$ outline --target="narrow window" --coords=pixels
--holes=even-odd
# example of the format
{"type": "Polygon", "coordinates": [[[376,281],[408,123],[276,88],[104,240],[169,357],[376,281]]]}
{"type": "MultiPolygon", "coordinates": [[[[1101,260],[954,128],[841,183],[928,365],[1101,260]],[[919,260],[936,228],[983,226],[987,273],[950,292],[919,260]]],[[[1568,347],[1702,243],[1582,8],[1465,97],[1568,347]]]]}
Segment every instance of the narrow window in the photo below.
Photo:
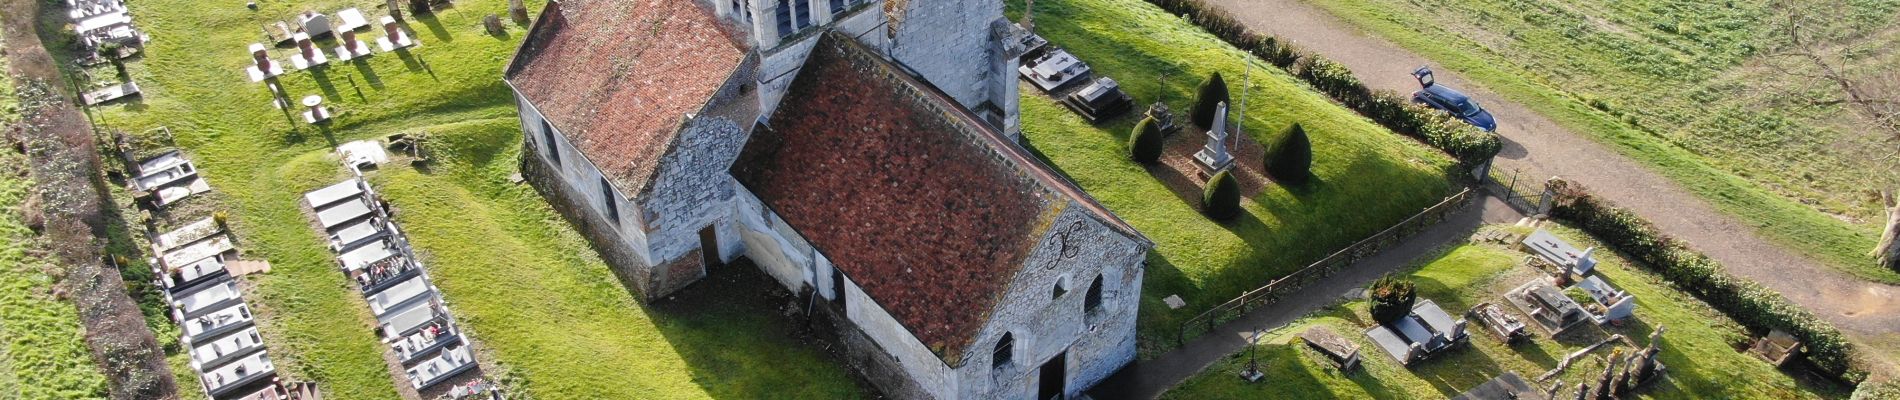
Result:
{"type": "Polygon", "coordinates": [[[600,180],[601,192],[607,218],[614,223],[618,224],[620,220],[616,195],[610,183],[603,177],[600,180]]]}
{"type": "Polygon", "coordinates": [[[830,10],[833,15],[834,13],[834,18],[836,18],[836,14],[843,12],[848,4],[849,0],[828,0],[830,5],[830,10]]]}
{"type": "Polygon", "coordinates": [[[832,272],[833,302],[838,308],[843,309],[845,305],[845,280],[844,275],[840,269],[834,268],[832,272]]]}
{"type": "Polygon", "coordinates": [[[1067,278],[1063,277],[1058,279],[1053,288],[1052,293],[1052,299],[1058,299],[1068,291],[1067,286],[1067,278]]]}
{"type": "Polygon", "coordinates": [[[783,38],[794,34],[793,25],[792,7],[789,0],[779,0],[776,9],[776,19],[778,30],[778,37],[783,38]]]}
{"type": "Polygon", "coordinates": [[[1013,338],[1012,334],[1006,332],[998,341],[993,352],[993,367],[1000,367],[1009,364],[1013,355],[1013,338]]]}
{"type": "Polygon", "coordinates": [[[794,10],[797,16],[798,28],[800,31],[811,26],[811,13],[810,0],[796,0],[796,6],[794,10]]]}
{"type": "Polygon", "coordinates": [[[542,119],[542,125],[543,145],[546,151],[547,156],[554,165],[559,165],[560,161],[558,147],[555,141],[554,134],[554,129],[548,120],[542,119]]]}
{"type": "Polygon", "coordinates": [[[1102,302],[1103,288],[1103,277],[1098,275],[1093,281],[1087,290],[1085,300],[1085,312],[1089,311],[1093,311],[1099,308],[1102,302]]]}

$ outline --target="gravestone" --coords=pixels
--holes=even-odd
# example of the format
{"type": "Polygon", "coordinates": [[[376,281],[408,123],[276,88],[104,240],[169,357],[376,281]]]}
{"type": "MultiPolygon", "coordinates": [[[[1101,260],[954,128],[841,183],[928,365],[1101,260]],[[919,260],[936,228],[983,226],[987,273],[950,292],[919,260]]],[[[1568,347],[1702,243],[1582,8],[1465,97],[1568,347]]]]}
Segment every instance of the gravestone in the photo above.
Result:
{"type": "Polygon", "coordinates": [[[403,12],[399,2],[399,0],[387,0],[386,8],[389,10],[389,16],[398,20],[403,19],[403,12]]]}
{"type": "Polygon", "coordinates": [[[306,34],[313,38],[323,37],[332,33],[332,27],[329,19],[326,15],[312,11],[307,11],[298,18],[306,34]]]}
{"type": "Polygon", "coordinates": [[[1211,127],[1206,133],[1208,140],[1202,149],[1193,156],[1204,175],[1210,176],[1231,167],[1235,160],[1227,150],[1229,134],[1225,125],[1228,112],[1228,107],[1225,101],[1217,104],[1216,115],[1211,127]]]}
{"type": "Polygon", "coordinates": [[[498,36],[506,33],[506,29],[497,15],[493,14],[490,14],[484,17],[483,22],[485,28],[488,34],[498,36]]]}
{"type": "Polygon", "coordinates": [[[431,0],[410,0],[412,14],[419,15],[427,15],[433,13],[431,2],[431,0]]]}
{"type": "Polygon", "coordinates": [[[526,24],[530,22],[529,13],[522,0],[510,0],[509,11],[514,22],[521,24],[526,24]]]}

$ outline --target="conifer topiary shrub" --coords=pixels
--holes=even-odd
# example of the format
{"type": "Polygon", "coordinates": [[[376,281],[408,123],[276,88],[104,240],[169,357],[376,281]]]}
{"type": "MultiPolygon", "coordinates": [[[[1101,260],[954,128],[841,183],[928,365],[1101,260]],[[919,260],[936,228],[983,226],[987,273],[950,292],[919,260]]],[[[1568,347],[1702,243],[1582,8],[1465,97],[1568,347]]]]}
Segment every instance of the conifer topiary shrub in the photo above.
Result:
{"type": "Polygon", "coordinates": [[[1194,105],[1191,111],[1191,121],[1198,126],[1210,129],[1218,109],[1218,103],[1229,102],[1229,92],[1226,84],[1220,73],[1215,72],[1199,86],[1194,105]]]}
{"type": "Polygon", "coordinates": [[[1386,275],[1373,282],[1367,289],[1367,295],[1369,299],[1369,310],[1372,317],[1378,323],[1389,323],[1409,314],[1417,298],[1415,284],[1410,281],[1390,275],[1386,275]]]}
{"type": "Polygon", "coordinates": [[[1240,188],[1236,179],[1227,171],[1221,171],[1210,178],[1203,194],[1203,211],[1212,218],[1218,220],[1223,220],[1231,218],[1240,212],[1240,188]]]}
{"type": "Polygon", "coordinates": [[[1311,166],[1313,159],[1311,143],[1301,124],[1295,122],[1270,150],[1266,158],[1266,170],[1275,180],[1284,184],[1297,185],[1306,183],[1311,176],[1311,166]]]}
{"type": "Polygon", "coordinates": [[[1164,150],[1165,144],[1164,137],[1158,126],[1158,122],[1153,117],[1146,117],[1137,123],[1130,134],[1129,143],[1129,149],[1131,158],[1138,163],[1145,165],[1152,165],[1157,163],[1164,150]]]}

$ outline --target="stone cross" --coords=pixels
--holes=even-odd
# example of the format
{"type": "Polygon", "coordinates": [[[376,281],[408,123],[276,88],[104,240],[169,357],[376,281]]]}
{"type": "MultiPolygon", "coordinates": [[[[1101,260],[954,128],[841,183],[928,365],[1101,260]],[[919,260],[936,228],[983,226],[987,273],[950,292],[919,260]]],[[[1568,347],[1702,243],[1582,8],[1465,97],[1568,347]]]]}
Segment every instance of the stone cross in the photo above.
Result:
{"type": "Polygon", "coordinates": [[[1210,175],[1226,169],[1232,166],[1234,159],[1227,150],[1228,132],[1226,126],[1228,107],[1225,101],[1217,104],[1215,119],[1207,133],[1208,141],[1201,150],[1193,156],[1207,174],[1210,175]]]}

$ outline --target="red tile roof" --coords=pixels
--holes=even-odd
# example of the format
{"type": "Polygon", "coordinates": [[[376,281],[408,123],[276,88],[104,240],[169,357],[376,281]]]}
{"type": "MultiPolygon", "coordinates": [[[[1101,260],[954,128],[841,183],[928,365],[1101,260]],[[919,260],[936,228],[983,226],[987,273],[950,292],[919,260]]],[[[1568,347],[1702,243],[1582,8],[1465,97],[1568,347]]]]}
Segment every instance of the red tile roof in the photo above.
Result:
{"type": "Polygon", "coordinates": [[[712,12],[690,0],[552,1],[525,41],[506,77],[569,141],[631,197],[644,190],[658,166],[661,157],[671,145],[686,114],[698,112],[742,63],[746,49],[712,12]]]}
{"type": "MultiPolygon", "coordinates": [[[[940,92],[906,75],[878,55],[843,34],[830,33],[819,41],[766,128],[756,130],[732,169],[733,176],[783,218],[918,339],[951,365],[959,365],[964,350],[981,330],[1009,284],[1056,214],[1076,200],[1088,207],[1094,203],[940,92]]],[[[1110,225],[1121,222],[1108,215],[1110,225]]]]}

